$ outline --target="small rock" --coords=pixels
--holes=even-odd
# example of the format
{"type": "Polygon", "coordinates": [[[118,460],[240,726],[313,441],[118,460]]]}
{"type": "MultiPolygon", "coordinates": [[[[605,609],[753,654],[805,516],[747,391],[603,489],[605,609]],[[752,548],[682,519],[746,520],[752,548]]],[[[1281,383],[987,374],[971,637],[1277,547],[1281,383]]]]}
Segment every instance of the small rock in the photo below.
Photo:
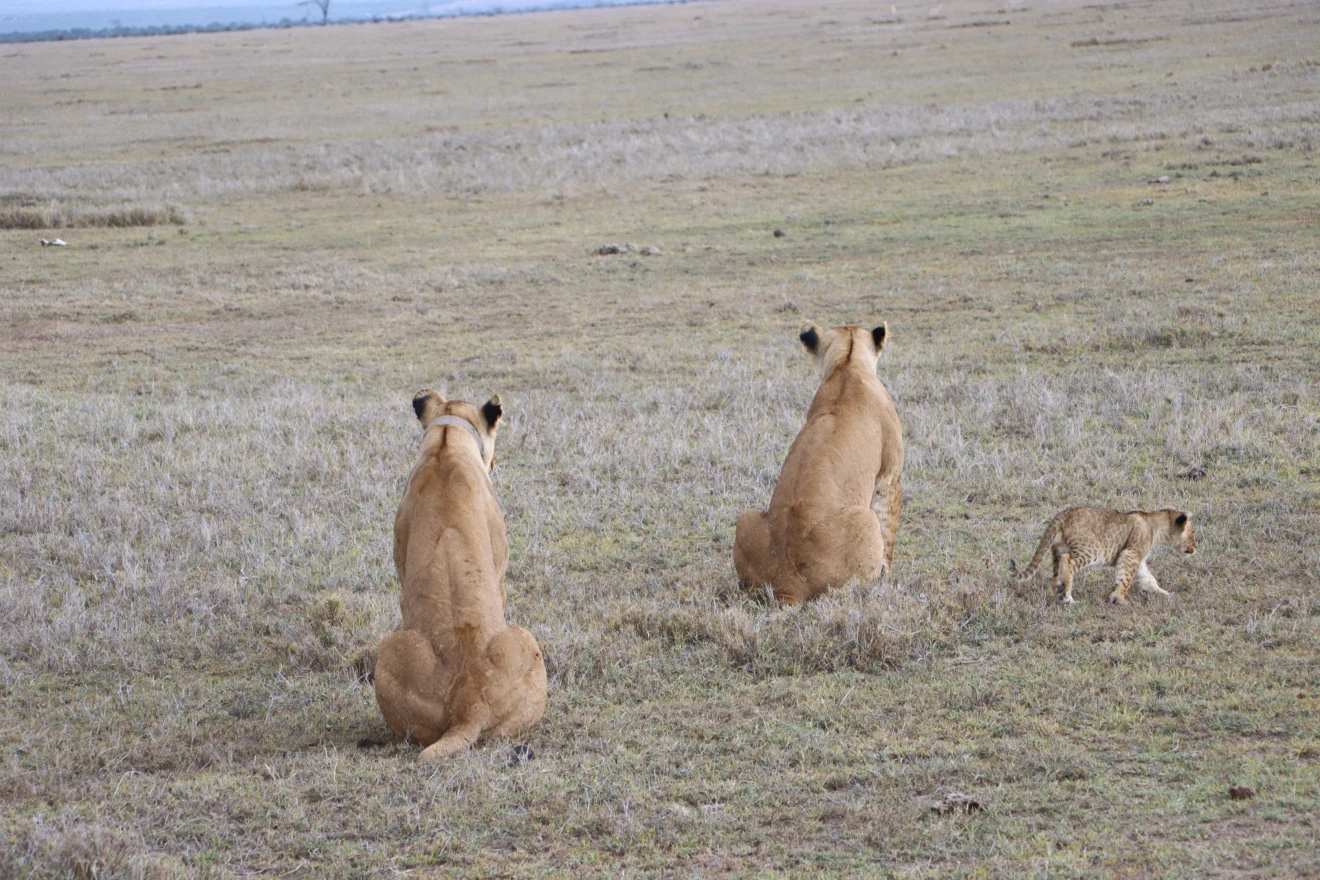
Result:
{"type": "Polygon", "coordinates": [[[68,247],[67,243],[61,239],[57,238],[53,240],[40,239],[41,246],[46,247],[54,246],[59,247],[68,247]]]}
{"type": "Polygon", "coordinates": [[[780,228],[775,228],[773,231],[773,236],[777,238],[781,238],[787,236],[784,230],[780,228]]]}
{"type": "Polygon", "coordinates": [[[954,812],[961,812],[970,813],[982,810],[983,806],[980,801],[973,797],[957,793],[949,793],[941,800],[931,804],[930,809],[941,816],[954,812]]]}
{"type": "Polygon", "coordinates": [[[382,748],[387,744],[386,741],[375,738],[367,737],[358,740],[356,744],[357,748],[361,750],[368,750],[382,748]]]}
{"type": "Polygon", "coordinates": [[[1244,800],[1252,798],[1257,795],[1257,791],[1252,787],[1244,785],[1231,786],[1228,790],[1229,795],[1232,800],[1244,800]]]}
{"type": "Polygon", "coordinates": [[[638,250],[637,246],[632,243],[627,242],[623,243],[616,243],[601,245],[592,252],[597,255],[608,255],[632,253],[638,250]]]}
{"type": "Polygon", "coordinates": [[[508,763],[511,767],[523,766],[535,758],[535,752],[531,747],[525,744],[517,744],[513,746],[512,755],[508,763]]]}
{"type": "Polygon", "coordinates": [[[1137,201],[1134,206],[1139,207],[1150,206],[1154,204],[1154,199],[1147,198],[1137,201]]]}
{"type": "Polygon", "coordinates": [[[658,247],[649,245],[642,247],[639,251],[640,254],[646,256],[658,256],[662,254],[662,252],[658,247]]]}
{"type": "Polygon", "coordinates": [[[1168,184],[1171,179],[1169,175],[1164,175],[1147,181],[1150,184],[1168,184]]]}
{"type": "Polygon", "coordinates": [[[1192,466],[1187,470],[1174,475],[1180,479],[1196,481],[1206,477],[1207,473],[1203,467],[1197,466],[1192,466]]]}

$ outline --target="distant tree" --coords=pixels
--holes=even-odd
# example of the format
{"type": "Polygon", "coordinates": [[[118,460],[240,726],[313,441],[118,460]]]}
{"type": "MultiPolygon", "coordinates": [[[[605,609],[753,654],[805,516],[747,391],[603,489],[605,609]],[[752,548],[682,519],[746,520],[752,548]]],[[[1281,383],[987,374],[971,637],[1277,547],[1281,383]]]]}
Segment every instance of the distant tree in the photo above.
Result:
{"type": "Polygon", "coordinates": [[[328,20],[328,10],[331,0],[302,0],[297,5],[304,6],[315,6],[321,10],[323,19],[321,24],[326,24],[328,20]]]}

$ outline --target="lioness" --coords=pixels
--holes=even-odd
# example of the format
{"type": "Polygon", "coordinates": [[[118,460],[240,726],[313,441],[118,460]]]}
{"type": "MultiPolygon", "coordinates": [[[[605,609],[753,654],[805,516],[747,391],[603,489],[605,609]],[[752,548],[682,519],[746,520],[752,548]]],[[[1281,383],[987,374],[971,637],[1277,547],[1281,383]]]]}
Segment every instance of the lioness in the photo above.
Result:
{"type": "Polygon", "coordinates": [[[378,704],[389,727],[400,736],[425,746],[419,758],[431,763],[470,746],[485,736],[515,736],[539,721],[548,693],[546,670],[537,642],[527,630],[505,623],[503,581],[509,554],[503,518],[490,481],[496,426],[504,411],[497,395],[481,406],[446,400],[436,391],[422,390],[412,399],[413,407],[423,427],[421,447],[395,520],[394,560],[401,585],[402,627],[381,641],[374,677],[378,704]]]}
{"type": "MultiPolygon", "coordinates": [[[[1116,585],[1109,598],[1111,602],[1126,604],[1128,591],[1134,578],[1142,590],[1166,597],[1171,595],[1159,585],[1146,562],[1154,546],[1161,544],[1176,546],[1187,556],[1196,552],[1193,526],[1186,512],[1169,508],[1154,511],[1134,510],[1123,512],[1102,508],[1080,507],[1066,510],[1057,515],[1047,527],[1028,566],[1017,578],[1018,584],[1025,584],[1035,573],[1049,552],[1053,558],[1053,586],[1062,602],[1073,603],[1072,586],[1074,572],[1093,566],[1110,565],[1116,567],[1116,585]]],[[[1016,562],[1010,559],[1010,569],[1016,575],[1016,562]]]]}
{"type": "Polygon", "coordinates": [[[852,579],[877,583],[890,568],[902,498],[901,476],[904,456],[901,425],[889,393],[876,375],[878,357],[887,340],[887,324],[868,331],[852,326],[838,327],[825,332],[811,323],[800,332],[800,340],[819,367],[822,380],[809,409],[806,422],[790,448],[767,512],[747,509],[737,521],[733,561],[744,587],[759,588],[769,584],[780,604],[794,604],[809,600],[852,579]]]}

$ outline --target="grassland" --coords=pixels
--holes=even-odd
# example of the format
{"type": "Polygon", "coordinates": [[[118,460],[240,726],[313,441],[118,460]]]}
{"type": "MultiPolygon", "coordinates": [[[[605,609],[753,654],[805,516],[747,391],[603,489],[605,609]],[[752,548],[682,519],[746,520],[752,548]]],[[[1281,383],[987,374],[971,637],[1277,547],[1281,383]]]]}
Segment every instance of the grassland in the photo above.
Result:
{"type": "Polygon", "coordinates": [[[0,876],[629,876],[1320,877],[1320,596],[1320,12],[1313,3],[946,3],[942,6],[747,1],[473,19],[5,47],[0,105],[0,876]],[[507,405],[494,478],[510,529],[509,616],[538,635],[551,671],[549,708],[523,765],[500,743],[424,771],[383,726],[367,679],[376,642],[399,621],[389,527],[418,436],[407,400],[421,386],[507,405]],[[890,324],[881,370],[907,428],[907,494],[892,581],[784,612],[737,590],[731,562],[732,525],[743,507],[764,505],[814,387],[795,332],[804,321],[890,324]],[[1078,503],[1191,509],[1202,552],[1152,561],[1173,600],[1108,607],[1106,574],[1091,573],[1068,608],[1005,580],[1056,510],[1078,503]],[[954,792],[981,804],[973,813],[930,809],[954,792]],[[596,255],[601,245],[626,241],[661,253],[596,255]]]}

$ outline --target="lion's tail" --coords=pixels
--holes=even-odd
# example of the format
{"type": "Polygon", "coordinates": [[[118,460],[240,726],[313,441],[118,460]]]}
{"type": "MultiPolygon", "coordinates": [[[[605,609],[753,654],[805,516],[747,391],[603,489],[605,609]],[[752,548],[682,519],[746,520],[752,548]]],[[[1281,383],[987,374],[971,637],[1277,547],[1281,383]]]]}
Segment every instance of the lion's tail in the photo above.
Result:
{"type": "Polygon", "coordinates": [[[1058,534],[1060,529],[1059,517],[1055,517],[1047,527],[1039,542],[1032,558],[1025,569],[1019,575],[1015,560],[1010,559],[1010,572],[1019,584],[1024,584],[1034,576],[1058,534]]]}

